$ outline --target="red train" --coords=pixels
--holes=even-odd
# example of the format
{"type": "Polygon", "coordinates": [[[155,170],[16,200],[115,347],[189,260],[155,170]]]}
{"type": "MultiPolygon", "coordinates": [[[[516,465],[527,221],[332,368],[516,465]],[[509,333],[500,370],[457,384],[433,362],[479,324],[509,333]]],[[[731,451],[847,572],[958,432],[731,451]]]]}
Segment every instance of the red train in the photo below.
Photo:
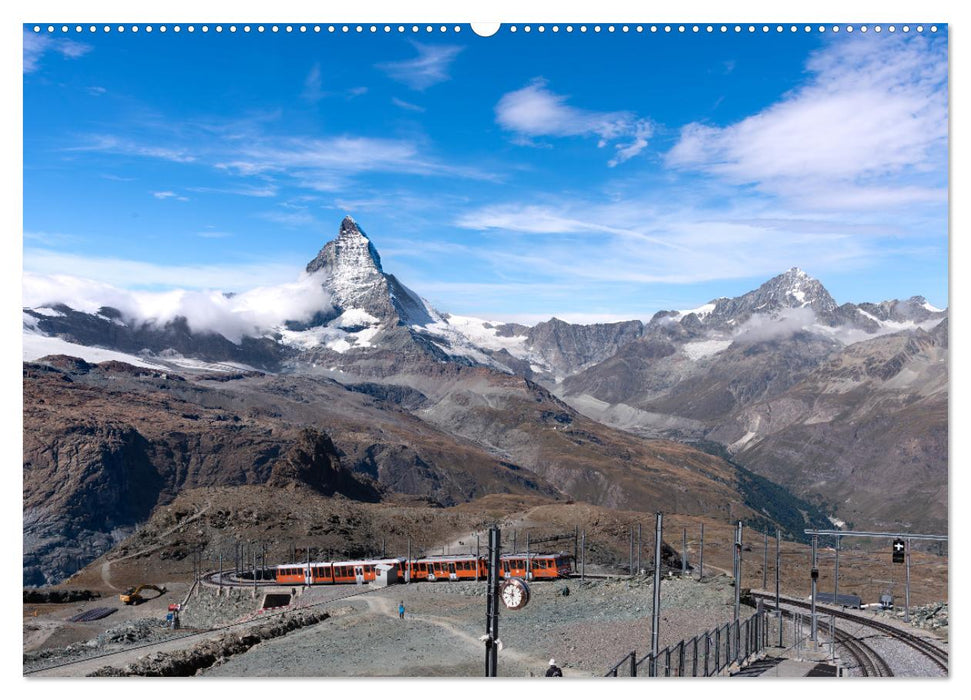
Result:
{"type": "MultiPolygon", "coordinates": [[[[404,558],[335,562],[315,562],[279,565],[276,569],[275,578],[277,583],[289,585],[305,585],[363,583],[374,581],[382,572],[387,572],[388,581],[424,581],[485,580],[488,576],[488,566],[485,558],[472,555],[428,556],[409,561],[404,558]]],[[[504,554],[500,559],[500,566],[503,578],[518,577],[530,580],[548,580],[570,576],[573,571],[573,556],[566,554],[531,554],[504,554]]]]}

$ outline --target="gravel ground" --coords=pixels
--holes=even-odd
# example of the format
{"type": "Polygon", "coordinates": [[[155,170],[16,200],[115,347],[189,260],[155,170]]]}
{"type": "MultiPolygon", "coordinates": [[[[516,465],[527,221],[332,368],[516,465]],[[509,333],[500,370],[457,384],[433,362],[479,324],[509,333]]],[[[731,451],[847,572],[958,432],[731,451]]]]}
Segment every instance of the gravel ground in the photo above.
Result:
{"type": "MultiPolygon", "coordinates": [[[[478,677],[484,670],[484,645],[479,640],[485,629],[485,582],[481,583],[420,583],[377,590],[325,606],[333,617],[317,625],[259,645],[203,673],[207,676],[423,676],[478,677]],[[406,619],[398,620],[397,602],[405,602],[406,619]]],[[[544,674],[549,657],[555,658],[566,676],[599,676],[634,648],[640,656],[650,648],[652,591],[650,580],[574,581],[532,583],[530,603],[523,610],[502,612],[499,629],[503,647],[499,655],[499,675],[515,677],[544,674]]],[[[722,624],[731,619],[733,591],[729,578],[721,576],[702,584],[690,579],[666,579],[662,585],[661,647],[722,624]]],[[[353,592],[353,586],[311,590],[297,602],[308,605],[324,594],[353,592]]]]}
{"type": "Polygon", "coordinates": [[[66,646],[23,653],[23,670],[28,672],[60,663],[88,658],[134,645],[171,639],[180,633],[167,629],[164,621],[153,618],[146,618],[138,620],[132,620],[108,629],[91,639],[66,646]]]}

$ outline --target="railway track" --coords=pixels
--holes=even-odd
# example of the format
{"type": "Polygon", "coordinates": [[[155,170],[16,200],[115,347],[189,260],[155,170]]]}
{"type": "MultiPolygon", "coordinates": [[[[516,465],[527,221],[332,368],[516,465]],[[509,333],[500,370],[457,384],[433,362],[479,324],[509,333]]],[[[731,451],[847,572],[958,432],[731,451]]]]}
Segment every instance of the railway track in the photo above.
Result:
{"type": "MultiPolygon", "coordinates": [[[[862,677],[890,677],[894,675],[889,665],[875,650],[864,642],[855,638],[851,633],[847,632],[824,620],[818,620],[819,627],[824,633],[829,635],[856,664],[850,668],[856,668],[862,677]]],[[[782,606],[781,611],[784,618],[795,619],[795,612],[782,606]]],[[[775,610],[775,605],[769,602],[766,606],[766,610],[775,610]]],[[[784,604],[788,601],[779,601],[784,604]]]]}
{"type": "MultiPolygon", "coordinates": [[[[823,615],[847,621],[876,630],[884,635],[913,649],[929,660],[947,676],[950,662],[948,652],[922,636],[899,628],[891,624],[851,613],[839,608],[816,604],[818,624],[823,615]]],[[[894,675],[888,665],[884,670],[881,665],[886,665],[880,654],[873,653],[881,662],[859,660],[861,672],[872,671],[874,675],[894,675]],[[872,669],[871,663],[877,667],[872,669]]],[[[855,644],[863,644],[857,638],[842,630],[837,629],[837,641],[845,647],[856,658],[851,650],[855,644]],[[844,635],[851,637],[852,641],[847,644],[844,640],[844,635]]],[[[780,603],[803,609],[811,609],[811,603],[788,597],[780,596],[780,603]]],[[[761,599],[773,609],[774,596],[766,594],[753,593],[754,597],[761,599]]],[[[869,646],[864,644],[866,648],[872,650],[869,646]]]]}

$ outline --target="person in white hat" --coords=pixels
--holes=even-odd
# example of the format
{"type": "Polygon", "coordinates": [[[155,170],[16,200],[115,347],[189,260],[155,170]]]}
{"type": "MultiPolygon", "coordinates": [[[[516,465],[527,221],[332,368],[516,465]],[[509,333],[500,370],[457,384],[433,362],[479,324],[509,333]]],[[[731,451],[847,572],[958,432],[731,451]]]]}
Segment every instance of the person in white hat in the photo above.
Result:
{"type": "Polygon", "coordinates": [[[562,677],[562,670],[555,664],[555,660],[551,658],[549,661],[549,666],[546,673],[546,677],[562,677]]]}

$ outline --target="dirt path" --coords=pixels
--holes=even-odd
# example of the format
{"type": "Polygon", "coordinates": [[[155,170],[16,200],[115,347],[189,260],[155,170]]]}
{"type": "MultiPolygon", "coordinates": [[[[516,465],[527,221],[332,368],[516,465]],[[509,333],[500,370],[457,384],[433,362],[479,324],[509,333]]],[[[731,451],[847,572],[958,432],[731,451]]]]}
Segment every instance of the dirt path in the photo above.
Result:
{"type": "MultiPolygon", "coordinates": [[[[431,624],[443,629],[453,636],[462,640],[475,652],[484,653],[484,642],[480,641],[479,637],[458,626],[448,619],[431,615],[411,614],[406,611],[406,616],[412,619],[431,624]]],[[[500,651],[501,658],[510,659],[526,668],[543,668],[548,662],[547,658],[522,652],[514,649],[505,648],[500,651]]],[[[398,619],[398,611],[397,606],[392,599],[385,597],[370,597],[365,599],[370,611],[391,618],[398,619]]],[[[586,677],[590,674],[581,673],[570,669],[564,669],[564,676],[586,677]]]]}
{"type": "MultiPolygon", "coordinates": [[[[110,568],[113,563],[130,559],[150,553],[161,548],[164,544],[157,544],[123,556],[112,559],[105,559],[100,568],[100,577],[105,586],[115,591],[122,590],[111,582],[110,568]]],[[[206,513],[211,507],[211,502],[207,502],[205,506],[195,513],[179,522],[167,530],[156,536],[160,539],[166,537],[177,530],[196,520],[206,513]]]]}

